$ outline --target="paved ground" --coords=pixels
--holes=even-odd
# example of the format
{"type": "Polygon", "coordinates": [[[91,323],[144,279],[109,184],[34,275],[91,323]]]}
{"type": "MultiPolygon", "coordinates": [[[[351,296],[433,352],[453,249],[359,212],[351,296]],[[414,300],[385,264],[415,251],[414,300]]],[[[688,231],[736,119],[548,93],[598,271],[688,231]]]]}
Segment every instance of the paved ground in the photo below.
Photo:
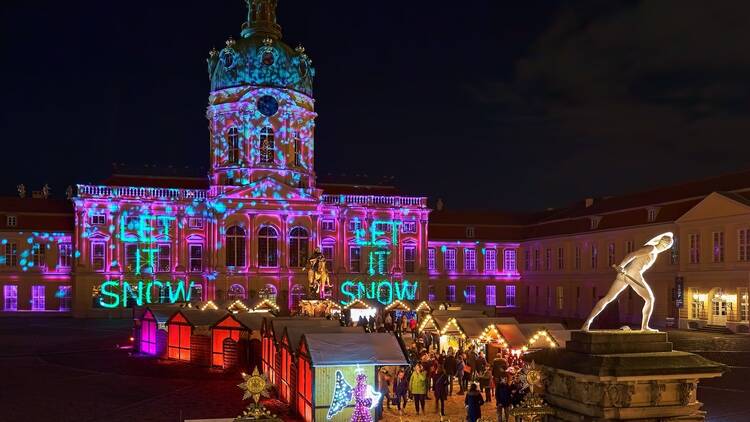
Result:
{"type": "MultiPolygon", "coordinates": [[[[242,410],[241,393],[237,388],[238,377],[177,363],[130,357],[127,349],[118,348],[117,344],[128,344],[130,321],[84,320],[28,318],[0,318],[0,422],[67,421],[150,421],[180,421],[187,419],[236,416],[242,410]]],[[[731,371],[720,378],[703,382],[699,386],[698,396],[708,411],[709,421],[716,422],[750,420],[744,405],[750,396],[750,336],[673,331],[669,335],[677,349],[695,352],[730,366],[731,371]]],[[[427,401],[428,414],[417,419],[412,402],[408,404],[407,414],[401,417],[394,411],[385,411],[386,421],[439,421],[432,401],[427,401]]],[[[454,396],[447,403],[448,418],[455,422],[464,420],[463,396],[454,396]]],[[[484,413],[494,413],[494,404],[484,406],[484,413]]]]}

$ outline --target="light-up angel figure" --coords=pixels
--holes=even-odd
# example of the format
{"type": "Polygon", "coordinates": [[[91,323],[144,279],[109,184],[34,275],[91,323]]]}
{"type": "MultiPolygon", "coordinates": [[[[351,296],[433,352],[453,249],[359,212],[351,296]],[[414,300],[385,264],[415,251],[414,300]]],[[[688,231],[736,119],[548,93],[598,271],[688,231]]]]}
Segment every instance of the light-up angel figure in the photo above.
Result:
{"type": "Polygon", "coordinates": [[[672,247],[674,240],[673,233],[669,232],[658,235],[645,243],[643,247],[627,255],[618,266],[613,264],[613,268],[619,273],[606,295],[599,300],[581,329],[588,332],[592,322],[610,302],[617,298],[620,293],[629,286],[640,296],[644,299],[644,305],[642,311],[642,318],[641,331],[659,331],[650,328],[648,324],[653,311],[654,294],[642,275],[654,264],[659,253],[663,252],[672,247]]]}

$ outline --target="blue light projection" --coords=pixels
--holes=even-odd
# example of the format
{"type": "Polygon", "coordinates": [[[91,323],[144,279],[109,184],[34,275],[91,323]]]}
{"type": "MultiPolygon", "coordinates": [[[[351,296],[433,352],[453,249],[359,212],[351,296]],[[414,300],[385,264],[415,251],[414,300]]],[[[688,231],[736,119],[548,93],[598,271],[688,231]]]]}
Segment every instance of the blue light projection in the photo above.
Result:
{"type": "Polygon", "coordinates": [[[102,282],[101,289],[101,297],[99,301],[100,306],[107,308],[128,307],[128,301],[132,299],[137,306],[141,306],[156,303],[167,303],[171,304],[190,301],[191,294],[195,283],[191,280],[187,286],[184,280],[180,280],[176,283],[168,282],[165,283],[157,280],[145,282],[142,280],[134,284],[124,281],[121,286],[119,281],[113,280],[102,282]],[[160,292],[165,289],[167,295],[160,294],[156,299],[151,296],[154,289],[160,292]]]}

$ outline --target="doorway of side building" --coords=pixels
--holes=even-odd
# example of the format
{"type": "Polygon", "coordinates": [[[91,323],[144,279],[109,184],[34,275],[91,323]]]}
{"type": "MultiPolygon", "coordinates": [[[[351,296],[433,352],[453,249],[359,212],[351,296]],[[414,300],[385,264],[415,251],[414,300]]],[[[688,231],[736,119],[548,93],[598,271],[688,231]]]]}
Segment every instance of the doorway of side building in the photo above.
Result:
{"type": "Polygon", "coordinates": [[[727,316],[729,312],[729,307],[730,305],[726,297],[721,290],[722,289],[715,289],[711,298],[711,324],[719,326],[726,326],[727,320],[727,316]]]}

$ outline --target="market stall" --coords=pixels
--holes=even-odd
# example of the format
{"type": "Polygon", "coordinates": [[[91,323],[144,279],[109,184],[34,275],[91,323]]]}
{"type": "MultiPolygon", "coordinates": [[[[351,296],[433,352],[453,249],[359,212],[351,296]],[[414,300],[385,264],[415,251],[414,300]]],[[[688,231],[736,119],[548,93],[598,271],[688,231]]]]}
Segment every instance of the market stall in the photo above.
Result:
{"type": "Polygon", "coordinates": [[[167,323],[168,339],[168,358],[180,360],[207,366],[211,365],[211,337],[210,328],[228,313],[223,310],[202,310],[182,308],[169,318],[167,323]]]}
{"type": "Polygon", "coordinates": [[[322,317],[331,316],[337,316],[342,311],[342,307],[335,302],[329,299],[322,300],[304,300],[300,301],[300,314],[304,316],[322,317]]]}
{"type": "Polygon", "coordinates": [[[273,316],[268,314],[241,312],[227,314],[211,327],[212,347],[212,366],[228,369],[238,365],[246,366],[251,369],[260,364],[260,330],[264,318],[273,316]]]}
{"type": "Polygon", "coordinates": [[[304,335],[299,346],[296,409],[305,422],[320,421],[349,422],[354,411],[369,412],[374,419],[375,409],[380,403],[379,393],[374,393],[377,371],[384,366],[396,366],[407,365],[407,361],[394,335],[386,333],[330,333],[322,334],[313,333],[304,335]],[[357,401],[357,392],[369,394],[373,405],[367,410],[352,404],[357,401]],[[356,388],[359,382],[363,384],[361,389],[356,388]]]}
{"type": "Polygon", "coordinates": [[[360,299],[355,299],[343,307],[343,310],[349,314],[349,320],[351,321],[356,325],[358,320],[362,315],[365,319],[369,319],[370,316],[374,317],[377,313],[377,307],[369,304],[360,299]]]}
{"type": "Polygon", "coordinates": [[[169,318],[181,308],[179,306],[169,305],[153,305],[142,309],[142,313],[134,321],[134,343],[136,350],[142,353],[154,356],[162,357],[166,356],[167,346],[167,329],[166,324],[169,318]]]}

